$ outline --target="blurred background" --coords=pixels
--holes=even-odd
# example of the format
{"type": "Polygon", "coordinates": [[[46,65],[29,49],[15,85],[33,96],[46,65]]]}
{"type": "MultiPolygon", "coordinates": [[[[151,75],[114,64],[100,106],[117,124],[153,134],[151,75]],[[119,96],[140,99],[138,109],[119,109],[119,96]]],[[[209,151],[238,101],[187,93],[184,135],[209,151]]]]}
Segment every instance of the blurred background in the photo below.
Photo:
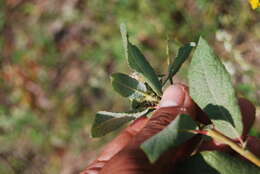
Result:
{"type": "MultiPolygon", "coordinates": [[[[126,63],[119,28],[119,23],[126,22],[132,42],[139,46],[151,63],[159,73],[167,72],[166,50],[167,34],[169,38],[170,54],[173,58],[179,46],[184,43],[197,40],[199,35],[202,35],[208,40],[227,67],[233,78],[234,85],[239,95],[250,99],[257,107],[258,120],[250,134],[260,136],[260,14],[260,10],[252,10],[247,0],[140,0],[136,1],[130,0],[0,0],[0,164],[0,174],[75,174],[83,170],[90,161],[94,159],[104,143],[108,142],[116,133],[95,140],[89,137],[90,127],[96,111],[102,110],[115,111],[128,111],[130,104],[111,89],[109,75],[114,72],[132,73],[126,63]]],[[[179,73],[175,82],[186,82],[187,62],[179,73]]]]}

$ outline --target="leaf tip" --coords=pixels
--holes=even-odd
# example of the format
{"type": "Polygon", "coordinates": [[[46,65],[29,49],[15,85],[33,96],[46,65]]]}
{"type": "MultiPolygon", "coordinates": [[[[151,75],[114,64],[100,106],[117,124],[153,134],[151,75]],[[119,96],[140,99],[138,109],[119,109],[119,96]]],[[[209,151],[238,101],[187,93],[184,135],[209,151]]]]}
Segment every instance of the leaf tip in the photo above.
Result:
{"type": "Polygon", "coordinates": [[[126,24],[125,23],[121,23],[120,25],[120,29],[121,33],[125,33],[126,31],[126,24]]]}
{"type": "Polygon", "coordinates": [[[123,40],[127,40],[128,35],[127,30],[126,24],[125,23],[121,23],[120,25],[120,29],[121,35],[123,39],[123,40]]]}
{"type": "Polygon", "coordinates": [[[206,39],[203,39],[205,38],[201,36],[200,35],[199,40],[197,44],[198,45],[206,45],[204,44],[208,45],[208,41],[207,43],[206,39]]]}
{"type": "Polygon", "coordinates": [[[128,45],[128,37],[127,28],[125,24],[123,23],[121,23],[120,26],[120,30],[123,43],[123,45],[125,53],[125,56],[128,60],[128,47],[127,49],[128,45]]]}
{"type": "Polygon", "coordinates": [[[140,148],[143,150],[146,155],[148,159],[151,164],[155,163],[157,160],[159,158],[151,154],[152,153],[148,150],[150,149],[146,149],[149,148],[145,146],[147,146],[146,140],[145,142],[141,144],[140,148]]]}

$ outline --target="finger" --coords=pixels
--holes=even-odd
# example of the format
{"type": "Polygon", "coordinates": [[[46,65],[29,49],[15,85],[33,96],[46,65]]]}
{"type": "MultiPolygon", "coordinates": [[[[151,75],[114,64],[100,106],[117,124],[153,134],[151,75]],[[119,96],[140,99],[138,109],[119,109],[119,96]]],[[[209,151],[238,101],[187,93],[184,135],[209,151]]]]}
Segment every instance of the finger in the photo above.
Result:
{"type": "Polygon", "coordinates": [[[170,107],[184,105],[185,95],[185,86],[178,84],[174,85],[172,85],[167,88],[164,92],[161,100],[159,106],[162,107],[170,107]]]}
{"type": "Polygon", "coordinates": [[[166,173],[170,168],[172,164],[168,154],[166,154],[167,157],[160,160],[154,164],[150,164],[150,163],[143,151],[140,149],[140,145],[146,140],[160,131],[179,115],[179,114],[184,113],[192,115],[194,118],[196,109],[194,109],[195,105],[188,94],[187,87],[180,85],[174,85],[176,86],[171,86],[165,91],[160,104],[160,108],[154,113],[152,117],[147,123],[143,129],[134,137],[126,147],[112,158],[104,167],[99,174],[108,174],[106,173],[115,174],[141,174],[148,173],[153,174],[162,173],[166,173]]]}
{"type": "Polygon", "coordinates": [[[168,87],[164,92],[161,100],[159,106],[160,108],[165,107],[174,107],[176,106],[188,108],[194,110],[192,109],[197,109],[197,108],[194,103],[189,94],[189,90],[187,86],[182,84],[176,84],[168,87]]]}
{"type": "Polygon", "coordinates": [[[106,146],[97,159],[88,166],[81,174],[98,174],[99,172],[107,162],[108,161],[115,155],[124,148],[135,135],[144,127],[148,120],[149,119],[145,116],[141,117],[136,120],[131,124],[122,132],[111,142],[107,145],[106,146]]]}
{"type": "Polygon", "coordinates": [[[136,120],[131,124],[116,138],[106,146],[106,147],[98,158],[98,160],[105,161],[109,160],[110,159],[124,147],[128,144],[131,139],[145,126],[148,120],[149,119],[145,116],[143,116],[136,120]]]}
{"type": "Polygon", "coordinates": [[[190,96],[189,97],[188,88],[184,85],[180,84],[176,84],[168,87],[165,91],[162,97],[162,99],[160,103],[160,109],[154,112],[153,116],[151,118],[147,123],[145,126],[137,135],[133,140],[137,144],[141,144],[141,143],[155,134],[159,132],[164,128],[180,114],[185,113],[189,115],[195,119],[197,109],[195,104],[192,100],[190,96]],[[167,105],[164,104],[167,103],[167,105]]]}

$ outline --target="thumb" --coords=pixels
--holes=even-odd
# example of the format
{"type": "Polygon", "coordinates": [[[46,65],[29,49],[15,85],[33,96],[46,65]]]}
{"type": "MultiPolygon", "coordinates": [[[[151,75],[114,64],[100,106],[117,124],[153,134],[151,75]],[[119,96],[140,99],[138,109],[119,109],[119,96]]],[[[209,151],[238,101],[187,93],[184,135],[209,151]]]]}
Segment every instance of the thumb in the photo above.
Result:
{"type": "MultiPolygon", "coordinates": [[[[165,159],[164,156],[158,160],[155,164],[151,164],[145,154],[140,148],[140,145],[146,140],[152,136],[159,132],[164,128],[180,114],[185,113],[194,117],[195,115],[196,106],[193,102],[188,94],[188,89],[185,85],[177,84],[171,86],[166,89],[162,97],[159,107],[155,112],[151,118],[146,124],[142,130],[131,140],[129,144],[111,159],[104,167],[100,172],[100,174],[108,174],[106,173],[115,174],[143,174],[148,173],[152,174],[165,173],[172,169],[174,163],[171,161],[172,153],[169,155],[167,152],[165,159]]],[[[184,153],[177,156],[181,158],[189,155],[184,153]]],[[[175,163],[178,160],[174,159],[175,163]]],[[[172,154],[175,155],[175,153],[172,154]]]]}
{"type": "Polygon", "coordinates": [[[123,149],[138,132],[144,127],[148,120],[149,119],[145,116],[142,116],[136,120],[131,124],[124,130],[114,139],[108,144],[105,147],[97,159],[90,164],[88,166],[81,174],[98,174],[101,170],[106,164],[110,159],[123,149]]]}

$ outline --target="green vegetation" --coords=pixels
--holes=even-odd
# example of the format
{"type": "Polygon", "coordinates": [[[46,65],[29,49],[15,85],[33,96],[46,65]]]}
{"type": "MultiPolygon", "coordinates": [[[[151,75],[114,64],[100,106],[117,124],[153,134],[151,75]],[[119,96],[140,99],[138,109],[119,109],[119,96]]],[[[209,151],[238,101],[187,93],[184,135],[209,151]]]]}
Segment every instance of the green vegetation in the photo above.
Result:
{"type": "MultiPolygon", "coordinates": [[[[95,112],[99,110],[120,111],[130,110],[129,103],[120,96],[113,94],[109,76],[115,71],[132,73],[125,62],[123,46],[119,32],[119,24],[126,21],[130,32],[131,42],[138,46],[157,72],[167,75],[168,67],[166,50],[167,36],[169,40],[169,54],[171,58],[177,57],[179,47],[184,43],[197,40],[200,35],[210,42],[232,76],[233,83],[239,95],[247,97],[256,104],[259,118],[260,103],[259,54],[260,41],[259,24],[260,13],[259,9],[253,10],[247,2],[240,0],[236,1],[228,0],[195,0],[180,1],[160,0],[156,1],[148,0],[133,1],[127,0],[90,0],[38,1],[0,0],[0,145],[0,173],[6,174],[13,173],[76,173],[82,170],[94,157],[98,148],[104,143],[110,140],[114,134],[106,136],[99,140],[89,138],[90,129],[94,119],[95,112]]],[[[175,77],[175,81],[186,81],[187,67],[185,64],[175,77]]],[[[251,133],[259,136],[259,127],[256,126],[251,133]]]]}

